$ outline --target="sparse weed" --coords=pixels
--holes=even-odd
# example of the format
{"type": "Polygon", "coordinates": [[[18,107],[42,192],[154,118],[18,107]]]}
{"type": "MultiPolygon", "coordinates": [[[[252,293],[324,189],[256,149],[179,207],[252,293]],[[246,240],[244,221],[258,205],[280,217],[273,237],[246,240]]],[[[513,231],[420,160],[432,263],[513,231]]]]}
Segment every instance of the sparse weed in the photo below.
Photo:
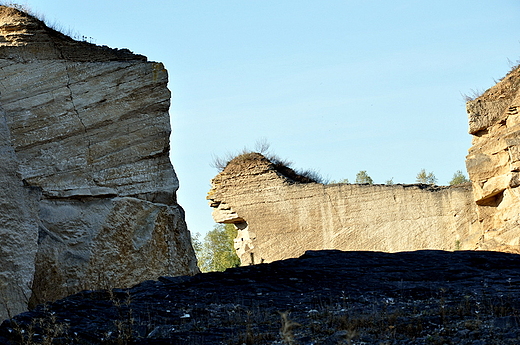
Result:
{"type": "Polygon", "coordinates": [[[286,312],[279,312],[281,319],[281,323],[282,325],[280,329],[280,334],[284,342],[289,345],[296,345],[293,332],[294,329],[301,326],[299,323],[292,321],[289,317],[289,312],[285,311],[286,312]]]}
{"type": "Polygon", "coordinates": [[[467,94],[462,94],[462,96],[465,102],[469,102],[474,100],[481,96],[485,91],[486,90],[476,89],[470,89],[470,92],[467,94]]]}

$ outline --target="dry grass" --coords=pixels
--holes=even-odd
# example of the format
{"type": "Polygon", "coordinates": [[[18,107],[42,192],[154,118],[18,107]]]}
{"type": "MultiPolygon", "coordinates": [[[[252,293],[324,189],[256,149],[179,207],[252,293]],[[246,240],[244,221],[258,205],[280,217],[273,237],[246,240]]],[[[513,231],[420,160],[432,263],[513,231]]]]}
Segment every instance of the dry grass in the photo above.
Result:
{"type": "Polygon", "coordinates": [[[263,156],[271,163],[274,169],[284,176],[298,183],[319,183],[326,184],[327,182],[317,171],[312,169],[302,170],[295,170],[291,167],[293,164],[290,160],[283,159],[270,151],[270,145],[264,141],[260,141],[256,143],[254,151],[246,148],[237,153],[228,153],[222,156],[214,156],[211,166],[221,172],[232,163],[235,167],[244,168],[252,164],[263,156]]]}

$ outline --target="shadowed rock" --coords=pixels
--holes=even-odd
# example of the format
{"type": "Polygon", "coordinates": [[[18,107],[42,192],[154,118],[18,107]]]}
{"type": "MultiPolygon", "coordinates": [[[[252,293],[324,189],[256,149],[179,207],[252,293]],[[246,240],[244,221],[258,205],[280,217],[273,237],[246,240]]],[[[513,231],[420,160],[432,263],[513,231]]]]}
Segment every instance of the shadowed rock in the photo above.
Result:
{"type": "Polygon", "coordinates": [[[394,344],[422,344],[443,338],[450,339],[457,344],[471,344],[478,339],[490,344],[516,344],[520,336],[518,322],[520,282],[520,258],[517,254],[477,251],[461,251],[457,252],[427,251],[393,253],[367,252],[311,251],[299,258],[230,269],[224,272],[199,274],[192,277],[162,277],[157,281],[146,281],[128,290],[86,291],[22,314],[0,326],[0,342],[7,344],[18,344],[30,328],[39,335],[32,338],[35,343],[42,341],[51,329],[60,331],[52,337],[56,343],[79,344],[114,344],[124,342],[131,344],[241,344],[247,341],[256,344],[281,344],[282,313],[287,321],[295,326],[288,330],[299,345],[322,344],[355,338],[356,343],[378,344],[387,340],[394,344]]]}

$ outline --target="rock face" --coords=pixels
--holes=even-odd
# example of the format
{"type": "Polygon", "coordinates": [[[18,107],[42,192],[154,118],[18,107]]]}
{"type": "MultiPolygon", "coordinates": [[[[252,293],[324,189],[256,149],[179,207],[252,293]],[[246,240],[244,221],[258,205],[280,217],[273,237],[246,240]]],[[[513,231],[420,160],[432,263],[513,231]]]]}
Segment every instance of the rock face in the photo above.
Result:
{"type": "Polygon", "coordinates": [[[474,249],[480,234],[477,221],[471,186],[447,187],[434,187],[423,185],[365,185],[301,183],[298,176],[287,169],[282,170],[260,154],[253,153],[240,156],[231,161],[223,171],[213,179],[208,197],[214,210],[212,215],[217,222],[235,224],[239,231],[234,244],[243,265],[265,262],[300,256],[307,250],[335,249],[346,250],[367,250],[391,252],[424,249],[452,250],[457,249],[474,249]]]}
{"type": "Polygon", "coordinates": [[[108,286],[127,286],[162,275],[194,274],[198,271],[181,207],[176,202],[177,179],[169,159],[169,109],[170,93],[167,88],[167,73],[162,64],[146,61],[145,57],[126,50],[117,50],[76,41],[49,28],[42,22],[24,13],[8,7],[0,6],[0,179],[2,183],[0,194],[0,277],[0,294],[7,303],[0,306],[0,317],[5,317],[8,311],[18,313],[31,304],[59,298],[81,289],[108,286]]]}
{"type": "Polygon", "coordinates": [[[467,157],[466,165],[473,187],[479,222],[482,228],[482,233],[478,248],[516,252],[520,254],[520,233],[518,229],[520,224],[519,202],[520,184],[520,115],[518,111],[520,104],[520,69],[516,68],[498,83],[476,99],[467,103],[467,109],[469,116],[469,130],[473,137],[472,146],[467,157]]]}

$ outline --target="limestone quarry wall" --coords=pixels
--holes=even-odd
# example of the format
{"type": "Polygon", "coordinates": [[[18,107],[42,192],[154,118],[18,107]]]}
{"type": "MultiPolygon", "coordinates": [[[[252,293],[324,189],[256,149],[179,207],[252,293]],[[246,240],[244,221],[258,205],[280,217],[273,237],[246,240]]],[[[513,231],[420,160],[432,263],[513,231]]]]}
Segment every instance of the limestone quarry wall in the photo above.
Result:
{"type": "Polygon", "coordinates": [[[75,41],[47,27],[40,21],[24,13],[0,5],[0,319],[24,311],[28,305],[56,299],[80,290],[116,286],[127,286],[163,275],[195,274],[198,270],[182,208],[176,202],[177,179],[169,158],[169,115],[170,93],[167,88],[167,73],[162,64],[147,61],[146,57],[129,52],[75,41]]]}
{"type": "Polygon", "coordinates": [[[471,185],[452,187],[435,187],[423,185],[367,185],[298,183],[278,171],[272,163],[260,154],[255,153],[237,157],[214,179],[208,197],[213,208],[213,217],[218,222],[235,224],[239,230],[235,243],[242,265],[265,262],[299,256],[307,250],[329,249],[385,251],[390,252],[429,249],[451,250],[460,249],[475,249],[480,235],[471,185]]]}
{"type": "Polygon", "coordinates": [[[216,222],[234,223],[239,230],[236,247],[243,264],[266,262],[300,255],[306,250],[315,249],[369,250],[394,251],[429,249],[470,249],[502,251],[520,253],[520,68],[516,67],[501,81],[474,100],[468,102],[469,131],[473,138],[466,162],[471,185],[452,187],[431,187],[416,185],[323,185],[315,183],[299,183],[292,178],[294,174],[286,174],[259,154],[240,155],[212,180],[212,188],[208,196],[216,222]]]}
{"type": "Polygon", "coordinates": [[[483,249],[499,250],[520,253],[520,116],[519,112],[520,104],[520,68],[515,68],[508,75],[478,98],[467,103],[467,109],[469,116],[469,132],[473,135],[472,146],[469,151],[466,162],[468,173],[473,185],[474,195],[477,206],[478,218],[482,231],[479,247],[483,249]]]}

